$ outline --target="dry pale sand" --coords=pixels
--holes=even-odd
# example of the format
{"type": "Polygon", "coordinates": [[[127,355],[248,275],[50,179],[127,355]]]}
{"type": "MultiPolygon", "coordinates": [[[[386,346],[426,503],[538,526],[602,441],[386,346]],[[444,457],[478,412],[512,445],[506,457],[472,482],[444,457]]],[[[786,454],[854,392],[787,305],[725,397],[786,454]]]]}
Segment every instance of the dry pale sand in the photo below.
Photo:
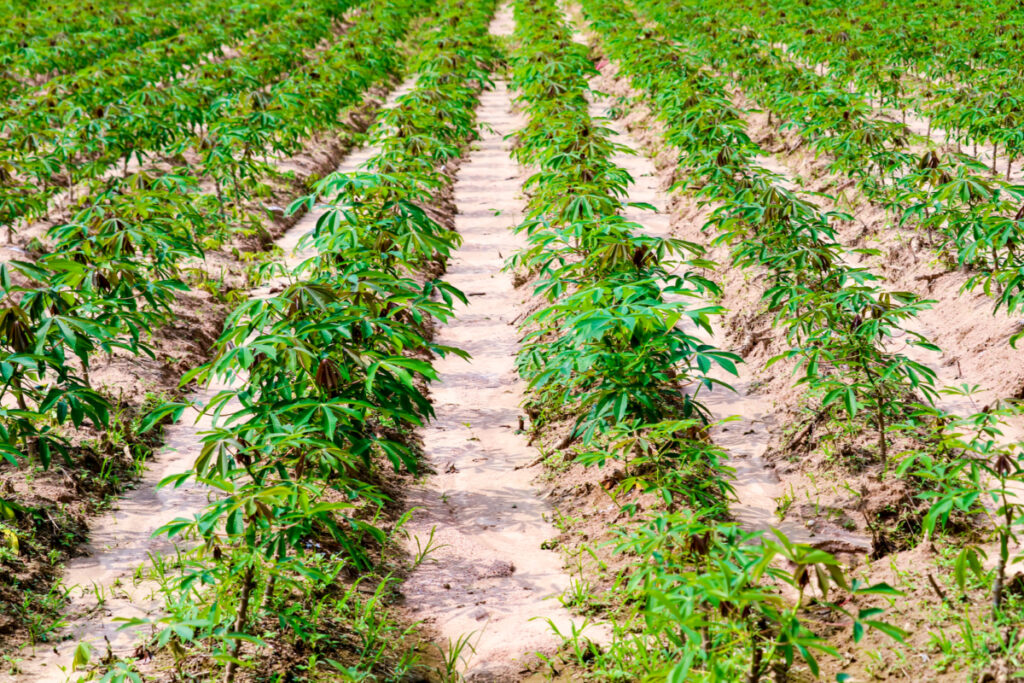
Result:
{"type": "MultiPolygon", "coordinates": [[[[63,584],[70,597],[67,613],[71,617],[61,635],[69,639],[56,643],[39,644],[34,657],[31,652],[18,654],[26,658],[19,665],[23,673],[8,679],[12,681],[62,682],[68,680],[73,653],[79,642],[90,643],[99,655],[106,654],[105,638],[116,656],[127,656],[137,646],[136,633],[148,633],[148,629],[119,629],[121,623],[113,619],[149,618],[162,606],[155,582],[135,580],[135,570],[146,563],[150,555],[173,555],[176,547],[164,536],[153,539],[152,534],[159,526],[178,517],[188,517],[202,508],[207,499],[206,491],[191,483],[178,488],[155,488],[164,477],[187,470],[199,454],[200,431],[210,428],[210,419],[202,418],[196,423],[197,411],[190,410],[181,421],[167,429],[165,444],[134,489],[118,501],[115,509],[93,520],[90,529],[90,541],[83,549],[87,554],[67,562],[63,584]]],[[[200,403],[215,395],[215,387],[195,397],[200,403]]]]}
{"type": "MultiPolygon", "coordinates": [[[[402,587],[410,617],[423,621],[443,645],[468,637],[474,651],[464,649],[463,670],[469,681],[520,681],[537,652],[552,653],[561,643],[548,621],[567,633],[573,620],[557,599],[570,585],[559,553],[541,547],[558,533],[549,521],[553,509],[539,497],[532,483],[539,470],[527,466],[539,457],[518,429],[525,386],[514,369],[520,334],[514,322],[521,311],[525,292],[514,289],[510,274],[500,272],[507,258],[524,244],[512,231],[521,213],[519,169],[510,156],[510,142],[502,138],[522,124],[512,113],[509,94],[503,81],[495,89],[483,94],[478,117],[487,130],[461,167],[454,191],[457,208],[456,227],[465,242],[450,261],[445,278],[468,296],[469,304],[457,308],[457,318],[437,331],[436,341],[461,348],[473,355],[470,362],[451,356],[435,363],[441,379],[431,387],[437,419],[422,431],[424,450],[436,473],[410,492],[407,503],[416,510],[409,527],[408,549],[413,553],[433,535],[435,549],[402,587]]],[[[503,10],[496,21],[495,32],[507,31],[508,12],[503,10]]]]}

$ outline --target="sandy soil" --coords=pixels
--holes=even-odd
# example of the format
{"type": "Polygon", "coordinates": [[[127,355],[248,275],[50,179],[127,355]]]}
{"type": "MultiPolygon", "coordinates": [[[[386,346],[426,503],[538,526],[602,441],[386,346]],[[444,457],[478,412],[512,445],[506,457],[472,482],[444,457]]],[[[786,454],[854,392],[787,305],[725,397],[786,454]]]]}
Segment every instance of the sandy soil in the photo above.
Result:
{"type": "MultiPolygon", "coordinates": [[[[90,542],[82,549],[86,554],[67,563],[62,585],[71,597],[66,611],[70,617],[60,643],[40,645],[35,656],[27,656],[20,666],[23,673],[10,681],[62,682],[66,680],[75,648],[80,641],[89,642],[99,655],[106,652],[108,645],[115,654],[121,656],[133,652],[137,642],[135,629],[120,630],[115,618],[145,618],[154,614],[160,607],[155,582],[142,580],[135,570],[146,562],[150,555],[173,555],[176,546],[165,537],[153,538],[152,533],[161,525],[178,517],[187,517],[202,508],[207,500],[207,492],[191,483],[176,489],[170,488],[157,489],[157,484],[165,477],[187,470],[200,452],[200,433],[211,426],[208,418],[197,419],[198,411],[190,410],[179,423],[167,429],[165,446],[132,491],[121,499],[114,510],[95,519],[90,529],[90,542]]],[[[216,387],[193,397],[200,404],[214,395],[216,387]]]]}
{"type": "MultiPolygon", "coordinates": [[[[444,647],[466,636],[474,649],[463,650],[464,673],[470,681],[518,681],[537,662],[533,652],[553,653],[562,642],[549,626],[548,619],[566,633],[573,619],[556,599],[570,584],[558,553],[540,547],[558,534],[550,522],[552,507],[539,497],[532,482],[539,470],[529,466],[539,457],[519,430],[524,386],[514,368],[519,335],[514,322],[521,310],[523,293],[513,287],[511,275],[500,272],[506,258],[524,243],[510,228],[518,222],[521,210],[519,170],[509,155],[510,143],[502,138],[522,124],[513,116],[507,87],[500,81],[495,89],[482,95],[478,120],[489,128],[462,165],[453,191],[457,207],[456,228],[465,242],[450,261],[445,278],[468,296],[469,305],[457,308],[457,319],[437,330],[436,341],[461,348],[473,355],[469,363],[453,356],[435,362],[441,379],[430,388],[438,418],[422,432],[424,452],[436,473],[410,492],[407,500],[414,513],[406,546],[411,554],[432,541],[434,549],[403,586],[409,617],[422,621],[444,647]]],[[[509,32],[510,14],[506,9],[495,19],[494,33],[509,32]]]]}

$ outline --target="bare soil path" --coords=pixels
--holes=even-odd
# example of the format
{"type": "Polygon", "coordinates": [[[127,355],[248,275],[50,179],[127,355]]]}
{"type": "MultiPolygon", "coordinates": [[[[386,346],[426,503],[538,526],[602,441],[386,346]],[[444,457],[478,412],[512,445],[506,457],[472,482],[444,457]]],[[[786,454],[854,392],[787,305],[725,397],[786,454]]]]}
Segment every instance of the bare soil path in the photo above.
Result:
{"type": "MultiPolygon", "coordinates": [[[[521,125],[513,114],[506,84],[498,81],[496,88],[482,95],[478,116],[485,129],[482,139],[461,166],[454,190],[457,208],[456,228],[465,242],[450,261],[445,279],[468,295],[469,305],[458,307],[456,320],[438,330],[437,342],[462,348],[473,355],[469,362],[453,356],[435,362],[441,380],[430,387],[437,418],[422,432],[424,450],[436,473],[410,492],[407,503],[416,510],[409,527],[408,549],[414,554],[432,538],[433,550],[402,587],[411,618],[423,621],[443,647],[468,637],[474,651],[463,649],[463,672],[470,681],[518,681],[526,677],[535,651],[551,653],[561,644],[547,620],[566,633],[574,620],[557,599],[571,583],[558,552],[541,548],[558,533],[549,521],[553,508],[540,498],[532,483],[539,470],[528,466],[539,457],[518,429],[525,386],[514,369],[520,334],[515,323],[527,292],[515,289],[510,274],[500,272],[507,258],[524,243],[511,229],[521,215],[519,168],[510,156],[511,141],[503,138],[521,125]]],[[[511,21],[507,8],[500,12],[491,31],[507,34],[511,21]]]]}
{"type": "MultiPolygon", "coordinates": [[[[136,569],[144,565],[150,556],[173,555],[176,547],[164,537],[153,538],[152,533],[161,525],[179,516],[188,516],[205,506],[207,495],[202,488],[190,483],[178,488],[156,488],[163,478],[187,470],[199,454],[200,433],[211,426],[209,418],[198,418],[198,411],[190,408],[180,422],[167,428],[164,446],[133,489],[117,502],[109,512],[93,520],[90,530],[90,541],[83,549],[86,554],[67,563],[62,585],[70,600],[66,610],[69,619],[60,636],[66,639],[58,643],[42,643],[20,663],[21,675],[12,677],[11,681],[69,681],[74,650],[80,641],[87,641],[101,656],[109,650],[118,655],[130,654],[136,646],[136,630],[120,630],[115,618],[145,618],[161,605],[156,584],[136,577],[136,569]]],[[[199,405],[211,398],[221,387],[212,387],[193,397],[199,405]]]]}

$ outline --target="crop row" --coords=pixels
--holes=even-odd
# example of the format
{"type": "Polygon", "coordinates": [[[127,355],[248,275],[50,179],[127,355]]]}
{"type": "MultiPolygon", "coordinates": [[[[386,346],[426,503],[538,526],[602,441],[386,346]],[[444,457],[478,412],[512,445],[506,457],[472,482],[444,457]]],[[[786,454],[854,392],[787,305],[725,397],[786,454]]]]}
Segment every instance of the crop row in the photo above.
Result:
{"type": "Polygon", "coordinates": [[[89,117],[95,109],[128,97],[144,86],[158,87],[183,76],[188,76],[190,70],[203,66],[204,60],[215,61],[226,52],[235,50],[235,43],[253,43],[256,32],[283,20],[293,21],[290,14],[319,9],[328,28],[331,19],[338,19],[351,4],[339,2],[302,3],[298,6],[286,6],[270,0],[242,8],[243,12],[208,21],[220,21],[216,24],[202,23],[167,39],[146,44],[132,51],[113,54],[85,68],[53,78],[27,97],[12,99],[4,103],[2,113],[4,120],[15,119],[7,125],[27,127],[71,109],[77,109],[89,117]]]}
{"type": "MultiPolygon", "coordinates": [[[[56,453],[72,460],[70,430],[87,424],[100,428],[107,427],[112,407],[111,399],[92,388],[88,371],[96,358],[116,351],[152,355],[152,336],[168,319],[176,293],[186,288],[183,267],[223,242],[231,231],[240,229],[224,215],[217,197],[210,194],[197,172],[213,172],[209,166],[200,169],[176,168],[166,173],[138,173],[103,186],[86,198],[70,222],[52,227],[47,236],[51,248],[34,261],[12,261],[0,267],[0,328],[3,332],[0,372],[5,382],[0,390],[4,457],[14,465],[25,459],[47,465],[56,453]]],[[[264,154],[271,145],[286,152],[299,152],[307,136],[319,131],[354,136],[342,115],[360,106],[369,88],[387,86],[404,67],[399,43],[415,19],[414,9],[404,5],[394,9],[378,4],[353,26],[344,42],[333,47],[315,67],[324,70],[310,87],[311,71],[298,72],[286,83],[291,92],[308,92],[302,102],[282,91],[251,123],[257,132],[244,126],[250,119],[239,115],[237,133],[243,137],[244,148],[224,162],[234,170],[249,156],[264,154]],[[270,137],[268,130],[286,138],[270,137]]],[[[261,177],[273,169],[248,166],[248,178],[234,186],[237,202],[259,193],[261,177]]]]}
{"type": "MultiPolygon", "coordinates": [[[[763,275],[763,302],[777,324],[785,329],[790,349],[768,363],[785,358],[796,360],[801,373],[798,382],[814,392],[823,409],[838,405],[852,423],[862,411],[879,439],[877,454],[884,466],[893,457],[894,476],[908,480],[928,506],[921,527],[933,533],[957,510],[988,520],[981,528],[999,543],[997,568],[984,578],[990,588],[998,625],[1013,621],[1013,614],[1000,611],[1004,593],[1004,572],[1010,553],[1006,544],[1022,515],[1021,506],[1007,492],[1008,482],[1021,480],[1020,456],[1014,445],[999,445],[1003,419],[1014,409],[994,405],[977,415],[953,416],[929,406],[937,390],[931,369],[890,350],[899,336],[905,344],[934,348],[927,340],[907,329],[917,311],[929,304],[910,294],[885,291],[877,278],[864,269],[849,266],[843,249],[834,240],[833,218],[780,186],[779,178],[756,164],[760,151],[746,134],[743,113],[733,106],[725,80],[704,67],[701,59],[648,29],[642,50],[626,37],[645,31],[624,3],[602,3],[586,0],[583,5],[608,54],[638,93],[637,101],[649,107],[665,127],[665,141],[680,152],[680,187],[714,207],[707,228],[718,232],[714,242],[732,246],[733,264],[763,275]],[[889,434],[915,435],[916,447],[898,454],[888,454],[889,434]]],[[[981,578],[980,548],[958,542],[961,571],[971,562],[981,578]]],[[[878,626],[898,637],[899,630],[878,626]]]]}
{"type": "Polygon", "coordinates": [[[762,36],[784,46],[796,58],[826,66],[839,83],[846,83],[897,109],[911,109],[960,137],[1001,145],[1008,151],[1008,163],[1023,152],[1020,129],[1024,110],[1024,82],[1021,78],[1021,58],[1016,48],[1021,36],[1020,20],[1006,21],[1020,12],[1000,3],[970,9],[979,15],[975,20],[963,17],[963,7],[949,14],[957,19],[946,24],[942,7],[925,7],[923,23],[918,16],[910,20],[901,5],[895,11],[881,3],[858,3],[829,9],[804,7],[800,2],[782,2],[765,15],[755,6],[743,3],[730,10],[730,20],[738,20],[762,36]],[[916,33],[927,27],[927,38],[921,40],[916,33]],[[972,26],[984,26],[985,30],[964,30],[972,26]]]}
{"type": "MultiPolygon", "coordinates": [[[[46,214],[49,199],[65,188],[74,204],[76,186],[84,181],[103,181],[104,174],[119,162],[127,173],[128,161],[177,156],[185,152],[204,159],[207,171],[219,182],[223,173],[214,172],[222,165],[240,163],[230,159],[232,146],[266,143],[271,133],[257,128],[279,123],[270,116],[284,105],[295,111],[297,94],[309,88],[300,75],[315,71],[314,67],[289,75],[289,70],[306,60],[302,47],[330,37],[333,24],[350,5],[346,2],[327,0],[292,9],[283,18],[258,29],[235,47],[236,55],[230,59],[199,64],[178,79],[175,74],[199,52],[209,49],[205,32],[190,34],[191,42],[182,42],[180,53],[159,49],[49,83],[42,101],[33,103],[25,111],[15,112],[5,126],[10,145],[0,160],[4,181],[0,189],[0,220],[12,230],[16,220],[29,221],[46,214]]],[[[269,2],[263,9],[276,14],[277,3],[269,2]]]]}
{"type": "Polygon", "coordinates": [[[762,151],[747,135],[743,114],[731,103],[726,80],[705,69],[699,57],[650,32],[649,48],[640,52],[610,37],[611,30],[644,29],[622,3],[612,3],[600,12],[590,2],[584,4],[608,53],[666,127],[666,140],[681,152],[680,184],[714,207],[707,228],[718,232],[713,243],[730,245],[734,265],[765,274],[763,302],[786,333],[790,348],[782,357],[795,360],[801,374],[799,382],[823,394],[822,406],[839,405],[852,418],[865,409],[875,424],[881,461],[887,460],[887,422],[894,417],[894,400],[917,394],[928,399],[935,395],[933,370],[891,350],[894,339],[933,350],[931,343],[908,329],[907,323],[929,303],[909,293],[885,291],[880,278],[865,268],[850,265],[850,254],[837,241],[833,223],[843,216],[819,210],[814,204],[782,186],[781,178],[757,163],[762,151]]]}
{"type": "MultiPolygon", "coordinates": [[[[240,7],[216,0],[190,0],[167,6],[155,0],[128,3],[109,0],[96,0],[84,7],[77,3],[62,3],[60,7],[45,7],[26,17],[11,17],[3,22],[6,29],[0,36],[0,97],[7,98],[24,93],[31,88],[35,79],[71,72],[90,65],[108,55],[172,38],[186,27],[207,29],[215,34],[221,22],[232,23],[233,9],[242,18],[260,14],[261,3],[255,0],[240,7]]],[[[11,7],[15,14],[24,11],[11,7]]],[[[272,16],[264,13],[263,20],[272,16]]]]}
{"type": "Polygon", "coordinates": [[[863,195],[894,214],[901,225],[924,231],[940,255],[955,254],[957,265],[972,271],[968,287],[981,287],[1010,312],[1018,309],[1024,300],[1024,263],[1020,252],[1024,222],[1020,213],[1024,191],[1009,182],[992,177],[984,166],[961,154],[926,147],[922,153],[913,151],[915,141],[905,125],[876,116],[863,94],[838,87],[834,77],[802,68],[756,40],[746,40],[742,31],[721,31],[718,14],[698,25],[692,13],[674,5],[646,0],[636,4],[675,37],[683,27],[689,28],[683,41],[687,52],[705,59],[722,73],[731,75],[743,88],[744,93],[776,117],[780,126],[798,134],[816,153],[831,157],[830,169],[853,178],[863,195]]]}
{"type": "MultiPolygon", "coordinates": [[[[578,438],[578,460],[592,466],[618,460],[627,472],[613,493],[627,512],[639,514],[630,492],[640,490],[662,503],[622,530],[616,551],[645,559],[631,568],[627,582],[636,610],[632,618],[620,621],[608,650],[580,645],[579,662],[615,680],[667,675],[670,680],[735,680],[747,673],[755,681],[776,659],[786,667],[799,655],[816,668],[815,649],[830,650],[802,621],[799,599],[791,605],[772,587],[785,584],[800,592],[815,572],[825,589],[831,581],[855,592],[885,591],[889,588],[849,586],[831,555],[779,539],[756,541],[728,519],[731,474],[722,451],[704,438],[706,411],[700,406],[699,393],[717,384],[708,374],[713,364],[733,371],[736,357],[700,341],[679,324],[686,318],[708,332],[711,318],[722,309],[701,302],[720,287],[695,272],[708,266],[696,245],[651,236],[619,216],[632,179],[610,159],[617,147],[606,128],[588,114],[589,76],[597,75],[582,46],[574,43],[555,3],[542,0],[516,2],[516,50],[513,57],[513,83],[529,122],[519,133],[518,160],[536,170],[527,183],[530,215],[521,228],[530,245],[511,262],[536,276],[536,292],[546,303],[524,323],[529,334],[518,363],[532,390],[531,406],[539,425],[576,414],[567,444],[578,438]],[[779,555],[791,561],[792,571],[779,570],[771,564],[779,555]]],[[[622,38],[618,45],[642,59],[649,43],[626,38],[643,32],[626,22],[606,29],[622,38]]],[[[670,68],[643,71],[672,78],[670,68]]],[[[608,11],[605,3],[593,3],[595,11],[608,11]]]]}
{"type": "MultiPolygon", "coordinates": [[[[233,679],[242,641],[265,647],[270,638],[304,640],[329,653],[348,639],[336,629],[353,611],[338,575],[370,577],[375,552],[389,539],[378,518],[386,497],[377,482],[383,464],[416,472],[418,461],[408,436],[432,414],[424,383],[436,377],[429,358],[459,351],[430,341],[430,320],[446,321],[463,294],[436,276],[461,238],[430,216],[437,197],[453,182],[452,164],[476,135],[475,108],[497,58],[487,30],[494,0],[444,3],[421,40],[414,87],[382,115],[368,142],[380,150],[360,172],[331,174],[317,184],[314,194],[293,204],[292,211],[324,200],[328,207],[298,248],[309,255],[290,272],[279,274],[280,292],[243,303],[229,316],[214,359],[182,380],[220,378],[232,384],[204,407],[216,419],[192,471],[165,479],[164,486],[194,479],[220,494],[195,518],[171,521],[161,531],[196,546],[163,582],[169,614],[157,624],[156,644],[210,645],[215,660],[226,662],[224,681],[233,679]]],[[[362,642],[357,670],[374,669],[392,645],[376,631],[384,620],[383,604],[363,612],[364,622],[352,625],[362,642]]],[[[399,31],[422,8],[422,3],[369,3],[376,30],[399,31]]],[[[182,406],[169,403],[157,413],[179,412],[182,406]]],[[[386,579],[376,595],[388,593],[386,579]]]]}

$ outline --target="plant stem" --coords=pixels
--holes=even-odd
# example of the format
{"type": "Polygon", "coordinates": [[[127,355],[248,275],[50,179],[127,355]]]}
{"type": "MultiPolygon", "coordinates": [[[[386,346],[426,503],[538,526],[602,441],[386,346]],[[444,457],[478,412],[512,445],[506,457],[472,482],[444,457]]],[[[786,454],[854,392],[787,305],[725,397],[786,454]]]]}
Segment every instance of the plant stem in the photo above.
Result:
{"type": "Polygon", "coordinates": [[[1000,611],[1003,597],[1006,569],[1009,553],[1008,544],[1012,521],[1012,509],[1007,499],[1006,490],[1006,483],[1004,479],[1001,483],[1001,493],[1005,526],[1000,531],[1000,553],[996,573],[992,603],[994,617],[1000,611]]]}
{"type": "MultiPolygon", "coordinates": [[[[233,629],[235,633],[241,633],[245,626],[251,593],[254,582],[254,568],[251,564],[247,569],[244,577],[240,604],[239,609],[233,629]]],[[[240,651],[241,639],[235,638],[231,650],[231,659],[225,668],[224,683],[233,683],[237,668],[237,659],[240,651]]]]}

